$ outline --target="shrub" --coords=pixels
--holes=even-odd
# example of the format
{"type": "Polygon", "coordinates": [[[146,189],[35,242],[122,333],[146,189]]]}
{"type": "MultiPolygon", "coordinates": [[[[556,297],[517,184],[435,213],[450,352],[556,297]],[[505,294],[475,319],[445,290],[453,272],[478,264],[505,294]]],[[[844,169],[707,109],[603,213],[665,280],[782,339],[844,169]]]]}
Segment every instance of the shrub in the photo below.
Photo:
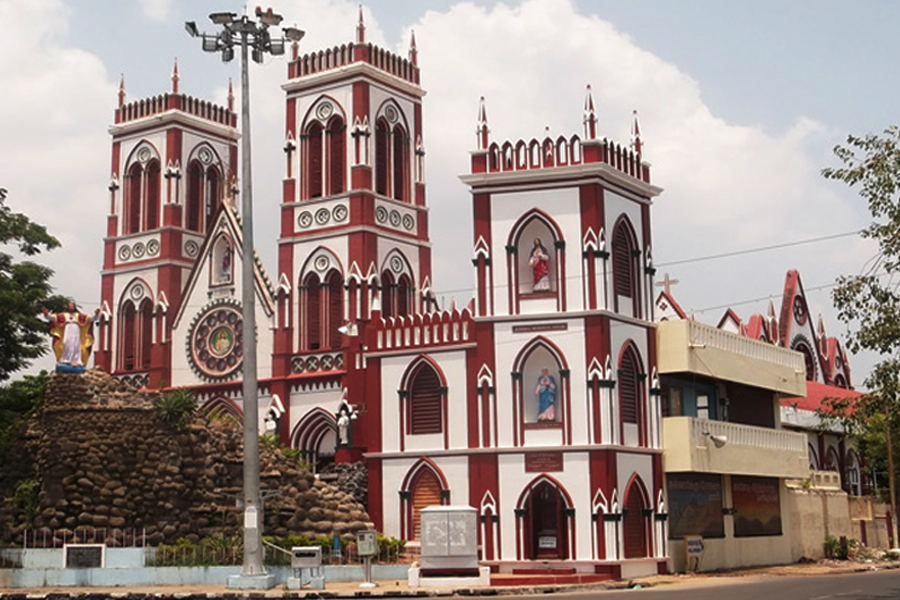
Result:
{"type": "Polygon", "coordinates": [[[27,525],[31,526],[38,506],[38,496],[40,489],[40,483],[36,478],[21,480],[16,487],[14,493],[14,500],[16,508],[21,512],[27,525]]]}
{"type": "Polygon", "coordinates": [[[180,432],[187,431],[191,419],[197,409],[197,401],[192,392],[183,388],[159,394],[153,402],[153,406],[159,419],[180,432]]]}

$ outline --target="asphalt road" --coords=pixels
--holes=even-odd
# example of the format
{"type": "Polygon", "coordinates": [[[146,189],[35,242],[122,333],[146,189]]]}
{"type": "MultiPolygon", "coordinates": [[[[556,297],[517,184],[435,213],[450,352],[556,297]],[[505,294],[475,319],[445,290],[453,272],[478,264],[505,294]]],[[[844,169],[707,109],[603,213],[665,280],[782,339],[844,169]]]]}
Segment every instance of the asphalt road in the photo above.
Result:
{"type": "Polygon", "coordinates": [[[900,570],[890,570],[836,575],[814,576],[784,576],[768,578],[749,577],[738,580],[710,578],[682,584],[657,586],[643,589],[615,590],[545,594],[530,596],[520,596],[520,598],[545,598],[549,596],[574,600],[616,600],[620,598],[630,598],[634,600],[677,600],[682,599],[701,600],[900,600],[900,570]]]}

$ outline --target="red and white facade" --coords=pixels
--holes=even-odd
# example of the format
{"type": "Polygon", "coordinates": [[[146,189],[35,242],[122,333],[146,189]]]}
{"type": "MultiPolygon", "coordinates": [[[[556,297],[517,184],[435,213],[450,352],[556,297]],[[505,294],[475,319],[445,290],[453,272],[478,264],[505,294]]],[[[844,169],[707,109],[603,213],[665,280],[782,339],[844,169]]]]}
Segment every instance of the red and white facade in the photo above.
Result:
{"type": "MultiPolygon", "coordinates": [[[[655,340],[650,206],[661,190],[650,183],[650,167],[641,160],[639,134],[628,149],[600,137],[591,94],[586,94],[583,136],[501,143],[491,141],[482,103],[471,173],[461,177],[472,193],[475,296],[465,308],[438,309],[432,295],[431,250],[423,173],[422,96],[414,42],[406,59],[367,44],[361,19],[354,42],[301,57],[295,46],[286,84],[285,161],[277,276],[270,279],[257,261],[260,402],[264,406],[276,395],[287,408],[278,425],[282,441],[302,450],[307,459],[365,460],[369,472],[369,514],[386,535],[417,540],[420,508],[433,504],[467,504],[478,510],[482,559],[503,565],[532,560],[567,561],[587,570],[623,577],[665,569],[666,539],[655,340]],[[537,382],[546,370],[557,386],[552,418],[538,420],[537,382]],[[537,238],[548,252],[548,284],[535,291],[529,259],[537,238]],[[344,396],[354,411],[349,440],[340,443],[335,415],[344,396]]],[[[241,237],[231,197],[238,135],[233,111],[179,96],[175,78],[171,95],[125,105],[123,92],[113,129],[113,180],[103,283],[104,311],[97,362],[114,374],[151,386],[187,386],[196,390],[206,410],[240,413],[242,337],[240,310],[241,237]],[[137,243],[143,244],[144,256],[134,260],[137,243]],[[151,239],[158,250],[148,257],[151,239]]]]}

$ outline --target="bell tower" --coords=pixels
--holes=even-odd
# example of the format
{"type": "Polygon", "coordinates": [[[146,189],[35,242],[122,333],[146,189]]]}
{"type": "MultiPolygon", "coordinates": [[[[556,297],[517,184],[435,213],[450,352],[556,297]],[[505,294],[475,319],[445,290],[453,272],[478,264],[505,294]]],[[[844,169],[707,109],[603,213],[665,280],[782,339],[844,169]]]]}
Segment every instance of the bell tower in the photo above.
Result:
{"type": "Polygon", "coordinates": [[[236,164],[238,134],[231,92],[227,108],[180,93],[177,62],[173,68],[170,92],[127,103],[123,78],[120,84],[114,122],[110,128],[112,148],[109,213],[104,248],[101,290],[102,305],[95,360],[98,366],[137,385],[155,387],[170,382],[171,357],[170,320],[180,307],[184,283],[198,258],[219,205],[230,197],[236,164]]]}
{"type": "MultiPolygon", "coordinates": [[[[285,170],[278,261],[279,281],[273,374],[277,376],[325,374],[323,366],[343,365],[342,345],[349,343],[346,331],[360,331],[375,309],[383,316],[398,318],[431,308],[431,254],[425,198],[422,121],[422,91],[414,36],[406,59],[369,43],[361,9],[354,42],[300,56],[295,43],[286,84],[285,170]]],[[[328,375],[347,372],[341,366],[328,375]]]]}

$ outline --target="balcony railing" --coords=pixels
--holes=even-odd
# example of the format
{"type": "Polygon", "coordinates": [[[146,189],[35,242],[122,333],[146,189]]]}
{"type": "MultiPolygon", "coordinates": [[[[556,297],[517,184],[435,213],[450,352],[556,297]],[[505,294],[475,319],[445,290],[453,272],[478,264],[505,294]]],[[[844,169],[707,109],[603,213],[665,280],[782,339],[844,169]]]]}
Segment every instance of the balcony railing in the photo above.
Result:
{"type": "Polygon", "coordinates": [[[702,375],[725,381],[730,381],[794,396],[806,396],[805,369],[804,357],[798,352],[689,320],[659,322],[657,330],[659,345],[659,373],[664,374],[687,373],[702,375]]]}
{"type": "Polygon", "coordinates": [[[787,431],[698,418],[691,418],[691,436],[694,441],[699,443],[711,436],[726,440],[726,444],[734,446],[740,446],[763,449],[780,450],[807,454],[807,440],[805,435],[787,431]]]}
{"type": "Polygon", "coordinates": [[[794,478],[809,477],[807,439],[805,434],[740,424],[688,417],[668,417],[663,420],[663,442],[666,470],[672,472],[702,472],[794,478]]]}

